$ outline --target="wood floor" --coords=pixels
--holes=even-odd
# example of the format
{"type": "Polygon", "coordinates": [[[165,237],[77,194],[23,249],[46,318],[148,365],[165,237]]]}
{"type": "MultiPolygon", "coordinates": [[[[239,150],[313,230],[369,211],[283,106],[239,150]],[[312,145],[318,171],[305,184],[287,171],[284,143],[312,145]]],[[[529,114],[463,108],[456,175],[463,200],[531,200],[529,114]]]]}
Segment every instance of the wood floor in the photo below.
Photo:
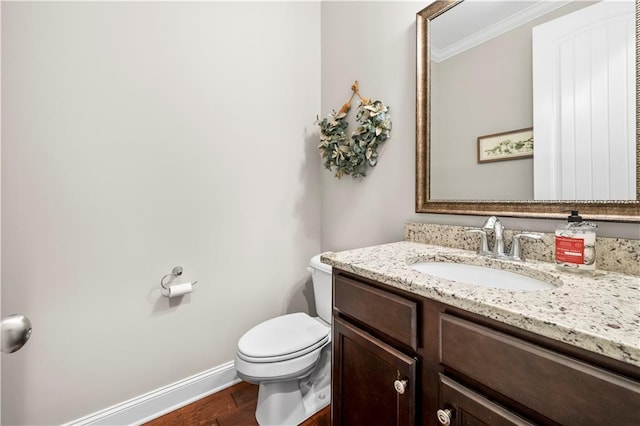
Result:
{"type": "MultiPolygon", "coordinates": [[[[220,426],[250,426],[257,425],[255,418],[255,411],[257,402],[258,386],[244,382],[241,382],[228,388],[165,415],[145,424],[147,426],[213,425],[220,426]]],[[[330,426],[330,407],[327,407],[302,423],[301,426],[330,426]]]]}

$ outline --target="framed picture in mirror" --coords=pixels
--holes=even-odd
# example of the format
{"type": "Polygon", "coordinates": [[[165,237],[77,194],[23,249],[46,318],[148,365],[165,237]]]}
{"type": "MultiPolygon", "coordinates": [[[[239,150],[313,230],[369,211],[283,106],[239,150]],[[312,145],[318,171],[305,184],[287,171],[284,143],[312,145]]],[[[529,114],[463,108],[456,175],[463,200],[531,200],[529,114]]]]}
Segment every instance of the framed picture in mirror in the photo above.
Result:
{"type": "Polygon", "coordinates": [[[477,138],[477,145],[478,163],[484,163],[520,159],[533,157],[533,128],[522,129],[499,133],[481,136],[477,138]]]}

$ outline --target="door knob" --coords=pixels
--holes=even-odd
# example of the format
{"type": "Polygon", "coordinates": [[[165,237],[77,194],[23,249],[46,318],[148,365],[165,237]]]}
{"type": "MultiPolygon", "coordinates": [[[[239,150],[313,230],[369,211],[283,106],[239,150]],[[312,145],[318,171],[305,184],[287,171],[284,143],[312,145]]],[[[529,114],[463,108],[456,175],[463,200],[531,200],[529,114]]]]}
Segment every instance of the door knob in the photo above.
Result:
{"type": "Polygon", "coordinates": [[[398,394],[404,394],[405,391],[408,385],[408,381],[406,380],[395,380],[394,383],[394,387],[398,394]]]}
{"type": "Polygon", "coordinates": [[[3,318],[0,323],[1,345],[1,351],[4,353],[12,353],[18,351],[30,339],[32,328],[30,320],[25,315],[14,314],[3,318]]]}
{"type": "Polygon", "coordinates": [[[441,425],[445,426],[449,426],[453,417],[453,412],[449,409],[439,409],[436,414],[438,419],[441,425]]]}

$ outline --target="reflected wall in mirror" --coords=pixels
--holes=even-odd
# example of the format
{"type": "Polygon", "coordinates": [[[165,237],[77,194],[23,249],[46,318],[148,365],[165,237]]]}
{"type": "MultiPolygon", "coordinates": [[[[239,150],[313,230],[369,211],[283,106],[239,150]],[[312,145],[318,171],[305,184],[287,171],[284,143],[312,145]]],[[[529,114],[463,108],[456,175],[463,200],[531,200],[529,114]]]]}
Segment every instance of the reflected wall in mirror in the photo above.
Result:
{"type": "Polygon", "coordinates": [[[640,171],[638,135],[638,88],[636,84],[638,57],[637,2],[557,1],[496,1],[488,2],[436,1],[417,14],[417,105],[416,212],[466,214],[494,214],[534,217],[563,217],[562,210],[576,208],[590,217],[603,220],[640,221],[640,171]],[[502,158],[508,159],[513,150],[520,150],[530,142],[509,139],[518,129],[533,128],[533,157],[513,155],[514,161],[480,161],[479,138],[484,135],[507,134],[492,150],[497,150],[502,158]],[[593,14],[605,23],[584,23],[593,14]],[[618,9],[612,11],[606,3],[617,4],[618,9]]]}

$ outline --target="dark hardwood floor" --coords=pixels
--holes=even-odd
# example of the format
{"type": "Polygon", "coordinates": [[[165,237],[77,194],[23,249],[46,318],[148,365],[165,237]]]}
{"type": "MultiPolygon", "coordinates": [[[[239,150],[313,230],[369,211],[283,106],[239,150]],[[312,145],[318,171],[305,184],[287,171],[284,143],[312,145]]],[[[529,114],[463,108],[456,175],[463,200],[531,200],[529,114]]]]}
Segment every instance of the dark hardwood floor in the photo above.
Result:
{"type": "MultiPolygon", "coordinates": [[[[257,425],[255,418],[255,411],[257,402],[258,386],[244,382],[241,382],[228,388],[165,415],[145,424],[147,426],[209,425],[224,426],[250,426],[257,425]]],[[[302,423],[300,426],[330,426],[330,407],[327,407],[302,423]]]]}

